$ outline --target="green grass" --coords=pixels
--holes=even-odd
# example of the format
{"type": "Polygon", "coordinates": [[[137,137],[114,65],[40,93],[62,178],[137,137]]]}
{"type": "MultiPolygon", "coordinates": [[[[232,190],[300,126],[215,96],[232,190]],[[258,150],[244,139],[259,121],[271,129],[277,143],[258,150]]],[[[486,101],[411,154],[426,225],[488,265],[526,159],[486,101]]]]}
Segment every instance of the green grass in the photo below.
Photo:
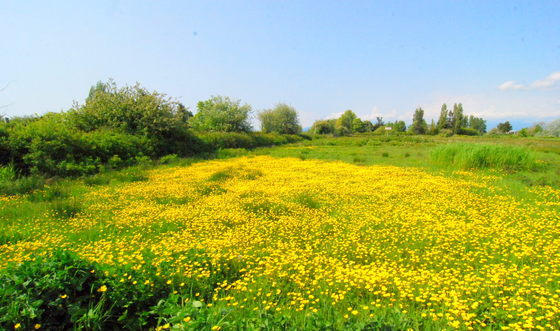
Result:
{"type": "MultiPolygon", "coordinates": [[[[504,194],[520,199],[532,199],[531,186],[560,187],[560,139],[500,137],[458,137],[370,136],[364,135],[355,137],[321,138],[278,147],[262,148],[249,151],[244,149],[222,149],[215,154],[216,158],[262,155],[299,158],[303,160],[316,159],[347,162],[362,166],[381,165],[416,167],[447,176],[455,176],[455,170],[469,169],[479,174],[498,175],[494,183],[504,194]]],[[[230,266],[233,271],[212,283],[200,284],[193,280],[187,291],[176,294],[165,292],[165,284],[156,284],[154,288],[145,288],[141,291],[99,273],[91,274],[91,270],[100,268],[59,252],[50,258],[43,257],[0,274],[0,281],[7,285],[0,288],[0,326],[13,327],[5,321],[33,321],[32,315],[47,316],[50,309],[54,309],[67,327],[82,327],[88,329],[101,329],[110,325],[114,327],[147,328],[132,317],[121,316],[123,305],[137,305],[135,309],[146,311],[143,320],[151,326],[158,325],[157,316],[173,316],[168,319],[180,321],[188,316],[208,321],[206,327],[215,324],[230,313],[226,308],[214,317],[207,308],[201,309],[193,293],[198,292],[209,299],[216,282],[235,279],[236,266],[230,266]],[[102,284],[112,284],[114,297],[104,296],[95,290],[102,284]],[[62,290],[69,294],[73,301],[64,301],[59,297],[62,290]],[[19,316],[21,306],[27,306],[29,315],[19,316]],[[49,308],[47,301],[56,305],[49,308]],[[42,281],[46,276],[52,282],[42,281]],[[45,290],[32,292],[31,288],[45,290]],[[190,300],[188,304],[183,303],[185,298],[190,300]]],[[[183,159],[168,155],[158,164],[141,165],[118,170],[110,170],[91,176],[74,179],[46,180],[40,177],[17,178],[8,168],[0,168],[0,195],[23,195],[21,201],[0,206],[0,245],[34,241],[34,237],[42,235],[37,229],[36,222],[49,222],[59,235],[68,235],[67,220],[80,214],[86,204],[96,202],[86,200],[85,194],[101,186],[114,190],[125,183],[148,180],[146,171],[158,167],[186,166],[205,159],[183,159]]],[[[323,316],[321,320],[314,319],[298,320],[302,315],[294,314],[291,320],[267,320],[268,316],[260,311],[243,320],[243,325],[235,325],[239,329],[265,329],[280,325],[330,329],[321,323],[333,316],[323,316]]],[[[250,180],[260,176],[258,172],[241,169],[229,169],[214,174],[202,185],[196,189],[196,194],[203,196],[225,192],[223,184],[235,176],[250,180]]],[[[257,213],[284,210],[283,206],[255,194],[254,202],[244,205],[244,209],[257,213]]],[[[93,241],[110,237],[111,232],[100,233],[94,226],[88,231],[72,233],[69,237],[76,241],[93,241]]],[[[294,197],[291,201],[311,209],[318,209],[324,205],[311,191],[294,197]]],[[[390,319],[394,312],[388,311],[373,324],[361,326],[371,329],[390,329],[389,325],[399,325],[390,319]]],[[[175,224],[163,222],[155,227],[146,229],[146,236],[181,230],[175,224]]],[[[170,198],[156,198],[154,203],[173,205],[190,203],[192,196],[170,198]]],[[[47,318],[49,322],[44,327],[53,326],[55,322],[47,318]]],[[[345,327],[342,323],[329,328],[345,327]]],[[[94,219],[101,224],[103,219],[94,219]]]]}
{"type": "Polygon", "coordinates": [[[451,144],[439,146],[431,152],[431,157],[434,162],[455,168],[464,169],[495,169],[508,171],[525,170],[531,170],[536,168],[537,166],[535,153],[527,148],[523,147],[499,145],[481,144],[453,143],[451,144]]]}

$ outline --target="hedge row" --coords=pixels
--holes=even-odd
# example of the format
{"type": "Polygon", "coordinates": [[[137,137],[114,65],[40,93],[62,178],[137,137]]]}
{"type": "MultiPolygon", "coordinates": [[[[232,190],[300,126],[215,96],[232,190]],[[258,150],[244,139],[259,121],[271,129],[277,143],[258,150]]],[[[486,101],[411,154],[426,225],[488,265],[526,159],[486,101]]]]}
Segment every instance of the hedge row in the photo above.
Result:
{"type": "Polygon", "coordinates": [[[117,168],[132,165],[143,159],[154,158],[169,154],[176,154],[180,156],[188,156],[214,152],[222,148],[250,148],[283,144],[301,141],[304,137],[295,135],[266,134],[258,133],[204,133],[196,134],[188,130],[174,132],[166,137],[151,138],[150,136],[135,135],[112,129],[102,129],[86,132],[73,129],[55,120],[40,120],[16,125],[0,125],[0,166],[11,165],[20,175],[67,176],[77,176],[95,173],[106,167],[117,168]]]}

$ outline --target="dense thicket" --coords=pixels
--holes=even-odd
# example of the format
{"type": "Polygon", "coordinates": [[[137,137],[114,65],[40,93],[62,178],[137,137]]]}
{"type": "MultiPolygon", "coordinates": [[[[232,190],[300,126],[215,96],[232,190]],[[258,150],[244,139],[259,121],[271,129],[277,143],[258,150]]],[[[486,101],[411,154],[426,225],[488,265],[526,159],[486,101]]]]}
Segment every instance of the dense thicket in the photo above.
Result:
{"type": "Polygon", "coordinates": [[[50,113],[38,117],[18,118],[0,122],[0,166],[9,166],[21,175],[72,176],[95,173],[106,167],[116,168],[134,164],[141,160],[172,154],[186,156],[210,152],[220,148],[242,147],[247,148],[291,142],[302,138],[282,135],[248,134],[251,129],[248,120],[251,107],[225,97],[215,97],[199,103],[197,116],[193,116],[183,105],[160,93],[149,91],[139,85],[119,87],[112,81],[105,83],[100,82],[92,88],[84,104],[75,104],[73,108],[63,113],[50,113]],[[191,130],[190,125],[196,126],[198,131],[191,130]]]}

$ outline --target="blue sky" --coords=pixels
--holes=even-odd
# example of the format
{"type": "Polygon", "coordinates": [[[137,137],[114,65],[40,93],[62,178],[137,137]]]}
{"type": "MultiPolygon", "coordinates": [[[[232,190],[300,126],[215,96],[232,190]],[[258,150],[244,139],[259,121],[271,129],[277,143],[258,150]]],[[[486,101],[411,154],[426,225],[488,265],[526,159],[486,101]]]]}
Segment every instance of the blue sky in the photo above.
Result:
{"type": "Polygon", "coordinates": [[[299,111],[302,124],[308,127],[315,119],[328,118],[350,108],[366,120],[381,115],[387,120],[403,119],[409,123],[416,106],[426,109],[427,119],[436,118],[442,103],[462,102],[466,113],[486,117],[490,127],[507,118],[518,128],[536,122],[560,117],[560,1],[219,1],[0,1],[0,28],[3,34],[0,56],[0,112],[9,116],[35,114],[68,109],[74,100],[81,102],[95,81],[114,78],[119,85],[138,83],[176,98],[194,110],[197,101],[206,99],[212,95],[227,95],[252,105],[256,111],[272,107],[279,102],[291,104],[299,111]]]}

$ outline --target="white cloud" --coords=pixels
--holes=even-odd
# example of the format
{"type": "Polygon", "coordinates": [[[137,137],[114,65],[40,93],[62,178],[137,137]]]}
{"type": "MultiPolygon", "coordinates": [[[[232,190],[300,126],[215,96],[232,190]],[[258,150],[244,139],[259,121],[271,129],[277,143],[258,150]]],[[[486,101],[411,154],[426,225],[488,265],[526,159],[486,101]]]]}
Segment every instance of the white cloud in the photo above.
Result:
{"type": "Polygon", "coordinates": [[[547,88],[553,86],[556,82],[560,80],[560,71],[558,71],[551,74],[544,79],[535,81],[530,85],[534,88],[547,88]]]}
{"type": "Polygon", "coordinates": [[[521,89],[525,86],[514,81],[507,81],[503,83],[498,87],[498,88],[503,91],[508,90],[514,90],[521,89]]]}
{"type": "Polygon", "coordinates": [[[555,85],[560,79],[560,71],[552,73],[544,79],[534,81],[533,83],[527,86],[512,80],[511,81],[507,81],[498,86],[498,89],[505,91],[509,90],[530,89],[544,89],[549,88],[555,85]]]}

